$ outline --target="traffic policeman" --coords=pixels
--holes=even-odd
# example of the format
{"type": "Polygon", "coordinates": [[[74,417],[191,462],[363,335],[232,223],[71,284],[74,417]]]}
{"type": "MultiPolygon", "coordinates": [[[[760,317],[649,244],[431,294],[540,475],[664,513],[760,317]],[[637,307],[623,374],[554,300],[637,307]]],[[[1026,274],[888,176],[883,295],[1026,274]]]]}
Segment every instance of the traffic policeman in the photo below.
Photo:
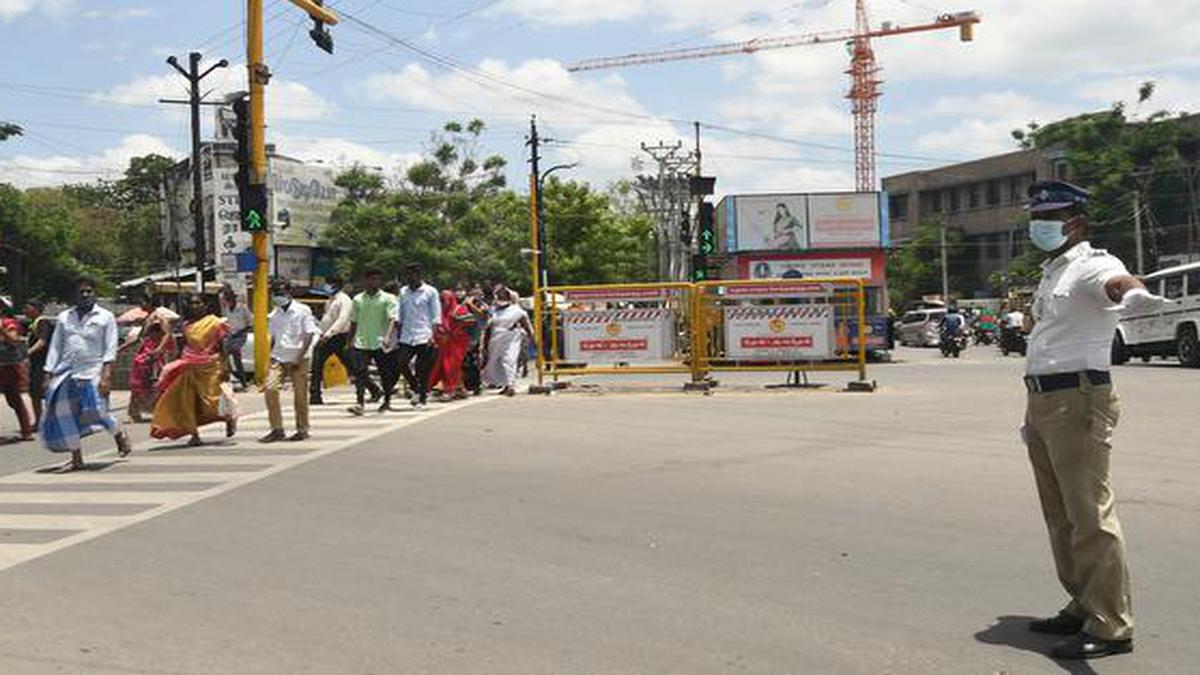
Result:
{"type": "Polygon", "coordinates": [[[1027,409],[1022,435],[1029,452],[1058,577],[1071,600],[1056,616],[1031,622],[1031,631],[1068,636],[1052,648],[1051,656],[1067,659],[1097,658],[1132,651],[1133,622],[1129,579],[1121,527],[1115,512],[1109,467],[1112,433],[1119,417],[1119,402],[1110,376],[1111,344],[1121,310],[1155,311],[1166,301],[1148,292],[1116,256],[1092,247],[1087,239],[1087,191],[1063,181],[1048,181],[1031,185],[1029,235],[1034,245],[1048,254],[1033,302],[1026,366],[1027,409]]]}

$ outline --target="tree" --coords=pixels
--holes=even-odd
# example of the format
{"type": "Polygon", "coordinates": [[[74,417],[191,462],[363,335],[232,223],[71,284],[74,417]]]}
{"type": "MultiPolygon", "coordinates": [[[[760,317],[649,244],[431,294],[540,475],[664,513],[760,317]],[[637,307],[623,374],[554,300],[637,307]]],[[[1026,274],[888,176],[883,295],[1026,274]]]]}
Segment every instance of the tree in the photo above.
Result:
{"type": "MultiPolygon", "coordinates": [[[[1192,166],[1180,152],[1181,147],[1196,139],[1196,133],[1181,116],[1162,111],[1140,116],[1136,110],[1131,114],[1123,103],[1117,102],[1106,111],[1082,115],[1044,126],[1032,122],[1025,130],[1015,130],[1012,135],[1024,149],[1064,150],[1070,167],[1072,180],[1093,192],[1088,216],[1092,227],[1091,239],[1098,246],[1107,248],[1128,261],[1135,257],[1133,216],[1135,200],[1146,210],[1144,223],[1146,250],[1151,262],[1168,248],[1183,248],[1170,241],[1189,234],[1170,227],[1177,220],[1194,221],[1194,204],[1186,198],[1195,188],[1195,175],[1188,171],[1192,166]]],[[[1152,99],[1155,83],[1147,81],[1138,90],[1138,107],[1152,99]]]]}
{"type": "MultiPolygon", "coordinates": [[[[902,308],[926,295],[940,295],[942,291],[941,250],[941,223],[935,220],[920,222],[912,240],[892,253],[887,262],[887,277],[892,306],[902,308]]],[[[975,254],[964,245],[965,234],[960,228],[946,228],[946,240],[949,283],[952,297],[956,289],[963,289],[973,275],[971,264],[975,254]]]]}
{"type": "Polygon", "coordinates": [[[22,135],[23,133],[23,128],[18,125],[6,122],[0,122],[0,141],[5,141],[12,137],[22,135]]]}
{"type": "MultiPolygon", "coordinates": [[[[379,267],[394,275],[408,262],[422,262],[434,284],[445,287],[463,280],[504,282],[525,293],[531,289],[530,260],[522,254],[530,247],[529,197],[505,188],[504,159],[495,155],[484,156],[480,149],[485,126],[480,120],[448,123],[432,135],[423,160],[409,168],[400,184],[390,191],[378,176],[355,167],[338,178],[338,184],[347,189],[347,197],[335,211],[325,244],[344,252],[338,261],[342,271],[355,278],[368,267],[379,267]]],[[[585,184],[552,180],[546,185],[543,200],[548,237],[545,247],[554,284],[644,280],[649,278],[648,254],[650,221],[644,214],[627,211],[613,194],[597,192],[585,184]]]]}

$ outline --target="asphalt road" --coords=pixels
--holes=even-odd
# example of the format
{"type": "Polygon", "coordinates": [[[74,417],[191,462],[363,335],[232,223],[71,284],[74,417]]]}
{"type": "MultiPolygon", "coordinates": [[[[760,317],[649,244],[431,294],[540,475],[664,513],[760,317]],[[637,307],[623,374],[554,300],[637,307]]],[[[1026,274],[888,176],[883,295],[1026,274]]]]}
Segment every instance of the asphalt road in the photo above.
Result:
{"type": "MultiPolygon", "coordinates": [[[[883,387],[874,394],[719,389],[715,395],[644,393],[494,399],[405,422],[370,417],[361,429],[324,412],[317,426],[332,436],[289,464],[239,444],[160,461],[173,472],[192,462],[280,462],[196,500],[0,570],[0,673],[583,674],[679,673],[994,675],[1056,674],[1193,675],[1200,671],[1196,551],[1200,551],[1200,470],[1195,431],[1200,372],[1169,366],[1125,366],[1115,372],[1125,408],[1115,443],[1114,472],[1131,558],[1138,626],[1136,654],[1088,664],[1055,663],[1040,654],[1050,643],[1023,630],[1026,617],[1055,611],[1064,599],[1057,585],[1025,455],[1017,436],[1022,403],[1018,361],[975,349],[960,361],[941,360],[931,351],[903,350],[903,362],[871,369],[883,387]]],[[[157,454],[138,451],[123,472],[157,454]]],[[[36,480],[20,473],[0,483],[36,480]]],[[[0,486],[0,504],[14,498],[0,486]]]]}

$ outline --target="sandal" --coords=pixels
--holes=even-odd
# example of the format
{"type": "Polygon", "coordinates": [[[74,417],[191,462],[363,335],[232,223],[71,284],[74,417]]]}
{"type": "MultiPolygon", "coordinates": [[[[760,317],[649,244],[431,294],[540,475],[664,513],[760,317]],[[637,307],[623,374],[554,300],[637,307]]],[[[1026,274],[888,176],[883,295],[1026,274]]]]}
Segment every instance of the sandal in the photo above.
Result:
{"type": "Polygon", "coordinates": [[[132,451],[130,440],[127,432],[123,431],[115,437],[118,450],[118,456],[123,458],[129,455],[132,451]]]}

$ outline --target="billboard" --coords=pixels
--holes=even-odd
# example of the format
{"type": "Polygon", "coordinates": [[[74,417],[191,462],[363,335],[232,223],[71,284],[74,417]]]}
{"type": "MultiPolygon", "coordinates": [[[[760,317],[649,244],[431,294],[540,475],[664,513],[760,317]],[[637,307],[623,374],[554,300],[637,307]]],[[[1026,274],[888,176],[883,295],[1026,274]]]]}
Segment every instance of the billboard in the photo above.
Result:
{"type": "Polygon", "coordinates": [[[885,278],[886,256],[882,251],[856,252],[811,251],[803,254],[765,254],[760,256],[748,255],[740,258],[740,278],[747,279],[862,278],[870,285],[882,285],[885,278]]]}
{"type": "Polygon", "coordinates": [[[881,218],[878,194],[874,193],[812,194],[808,201],[810,228],[810,248],[843,248],[876,247],[881,245],[881,218]]]}
{"type": "Polygon", "coordinates": [[[734,203],[734,216],[736,220],[736,239],[739,250],[803,250],[809,248],[809,229],[807,209],[807,195],[757,195],[738,197],[734,203]]]}
{"type": "Polygon", "coordinates": [[[342,189],[335,185],[336,174],[331,170],[323,166],[274,159],[271,164],[269,178],[272,200],[272,208],[275,215],[272,232],[274,245],[281,246],[317,247],[325,229],[329,226],[332,214],[342,197],[342,189]]]}
{"type": "Polygon", "coordinates": [[[840,193],[737,195],[728,196],[719,203],[716,211],[720,250],[727,252],[750,251],[802,251],[818,249],[875,248],[887,245],[887,225],[879,193],[844,192],[840,193]]]}

